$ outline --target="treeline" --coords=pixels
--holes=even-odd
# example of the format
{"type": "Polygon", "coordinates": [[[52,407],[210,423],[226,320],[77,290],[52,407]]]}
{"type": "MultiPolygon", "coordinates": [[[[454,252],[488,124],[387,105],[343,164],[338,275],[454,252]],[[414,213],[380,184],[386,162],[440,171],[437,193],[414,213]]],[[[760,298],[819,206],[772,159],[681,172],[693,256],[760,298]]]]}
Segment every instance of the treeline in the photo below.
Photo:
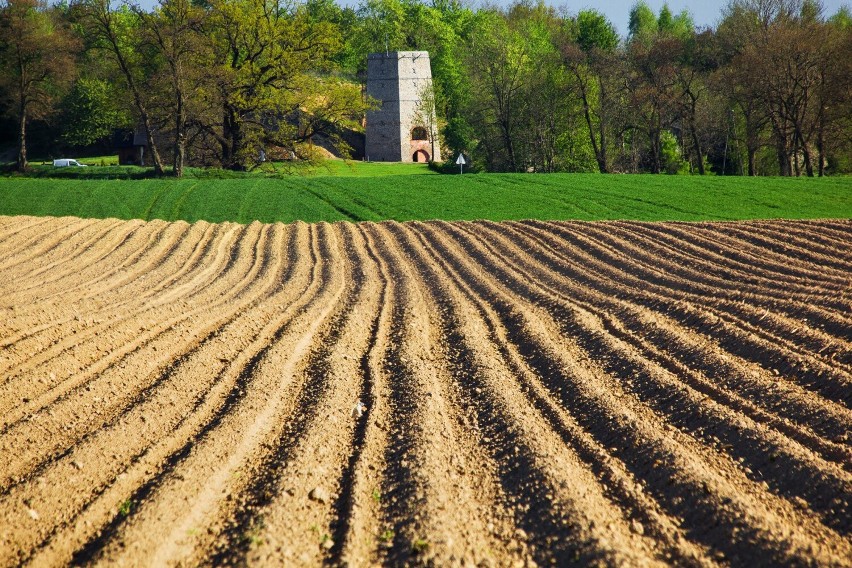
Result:
{"type": "Polygon", "coordinates": [[[697,29],[688,13],[673,14],[666,5],[656,14],[641,0],[631,9],[628,35],[622,39],[605,16],[591,9],[569,14],[541,3],[519,2],[507,8],[473,8],[457,0],[364,0],[356,8],[340,7],[331,0],[160,0],[153,10],[101,0],[84,0],[50,7],[38,0],[7,0],[0,4],[0,94],[6,117],[3,129],[18,146],[17,168],[27,169],[27,134],[50,147],[78,147],[107,142],[117,129],[135,129],[145,136],[155,170],[181,175],[185,163],[240,169],[254,167],[263,148],[270,157],[306,157],[315,136],[329,140],[346,151],[346,131],[361,129],[365,112],[373,103],[363,93],[367,53],[388,50],[428,50],[431,56],[439,130],[446,157],[463,152],[479,167],[490,171],[577,171],[768,175],[819,175],[852,171],[852,18],[847,8],[829,16],[816,0],[734,0],[723,10],[717,29],[697,29]]]}

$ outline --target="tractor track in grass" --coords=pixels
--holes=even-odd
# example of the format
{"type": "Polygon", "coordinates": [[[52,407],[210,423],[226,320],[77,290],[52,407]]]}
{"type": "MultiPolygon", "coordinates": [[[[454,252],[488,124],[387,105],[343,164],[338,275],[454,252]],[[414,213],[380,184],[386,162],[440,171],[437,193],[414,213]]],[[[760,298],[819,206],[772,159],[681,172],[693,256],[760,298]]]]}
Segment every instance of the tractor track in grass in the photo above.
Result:
{"type": "Polygon", "coordinates": [[[82,564],[113,565],[563,565],[571,562],[614,565],[852,565],[852,395],[852,222],[842,220],[697,223],[583,222],[389,222],[251,225],[0,216],[0,566],[82,564]]]}

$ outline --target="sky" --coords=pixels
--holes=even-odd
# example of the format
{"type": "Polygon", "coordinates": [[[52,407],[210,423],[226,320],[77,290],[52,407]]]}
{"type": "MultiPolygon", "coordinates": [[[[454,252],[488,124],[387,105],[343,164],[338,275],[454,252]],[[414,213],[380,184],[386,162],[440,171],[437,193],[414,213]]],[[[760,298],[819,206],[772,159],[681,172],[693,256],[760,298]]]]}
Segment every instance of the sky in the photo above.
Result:
{"type": "MultiPolygon", "coordinates": [[[[644,0],[657,15],[664,4],[668,4],[673,13],[677,14],[685,9],[691,14],[696,25],[700,27],[715,27],[721,18],[722,10],[729,4],[728,0],[703,0],[699,1],[667,0],[644,0]]],[[[615,26],[621,36],[626,36],[628,27],[629,13],[636,0],[603,0],[597,3],[586,0],[560,0],[545,0],[555,6],[567,6],[569,12],[574,13],[585,8],[592,8],[604,13],[615,26]]],[[[841,0],[823,0],[826,16],[833,15],[845,3],[841,0]]]]}
{"type": "MultiPolygon", "coordinates": [[[[629,12],[637,0],[601,0],[597,2],[590,0],[544,0],[549,4],[558,7],[566,7],[570,13],[575,13],[582,9],[591,8],[603,13],[615,26],[620,35],[625,36],[627,32],[629,12]]],[[[669,0],[667,2],[672,12],[679,13],[684,9],[690,12],[696,25],[700,27],[716,27],[724,7],[728,4],[728,0],[701,0],[697,1],[669,0]]],[[[843,4],[849,5],[849,0],[823,0],[826,16],[834,15],[843,4]]],[[[666,0],[645,0],[654,12],[658,13],[666,0]]],[[[156,0],[137,0],[141,7],[150,8],[155,4],[156,0]]],[[[358,0],[337,0],[339,4],[347,6],[354,6],[358,4],[358,0]]],[[[512,0],[493,0],[493,2],[502,5],[508,5],[512,0]]],[[[482,0],[470,0],[474,6],[480,5],[482,0]]]]}

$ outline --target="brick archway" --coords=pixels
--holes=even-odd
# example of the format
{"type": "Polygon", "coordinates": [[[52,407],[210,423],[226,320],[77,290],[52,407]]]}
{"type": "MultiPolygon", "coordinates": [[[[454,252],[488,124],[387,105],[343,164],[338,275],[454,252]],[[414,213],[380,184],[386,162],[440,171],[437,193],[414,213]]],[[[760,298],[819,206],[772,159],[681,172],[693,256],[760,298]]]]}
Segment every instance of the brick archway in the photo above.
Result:
{"type": "Polygon", "coordinates": [[[425,150],[419,149],[415,151],[412,157],[413,162],[426,163],[430,161],[430,156],[425,150]]]}

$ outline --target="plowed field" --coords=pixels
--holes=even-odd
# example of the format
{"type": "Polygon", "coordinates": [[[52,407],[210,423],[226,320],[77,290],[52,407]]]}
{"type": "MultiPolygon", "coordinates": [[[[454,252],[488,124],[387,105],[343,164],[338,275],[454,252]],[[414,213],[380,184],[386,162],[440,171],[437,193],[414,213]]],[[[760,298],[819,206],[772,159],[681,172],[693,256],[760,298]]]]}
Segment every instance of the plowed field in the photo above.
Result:
{"type": "Polygon", "coordinates": [[[852,409],[852,221],[772,221],[741,223],[417,222],[252,225],[0,217],[0,564],[237,564],[286,565],[408,563],[511,565],[591,564],[624,565],[851,565],[852,409]]]}

